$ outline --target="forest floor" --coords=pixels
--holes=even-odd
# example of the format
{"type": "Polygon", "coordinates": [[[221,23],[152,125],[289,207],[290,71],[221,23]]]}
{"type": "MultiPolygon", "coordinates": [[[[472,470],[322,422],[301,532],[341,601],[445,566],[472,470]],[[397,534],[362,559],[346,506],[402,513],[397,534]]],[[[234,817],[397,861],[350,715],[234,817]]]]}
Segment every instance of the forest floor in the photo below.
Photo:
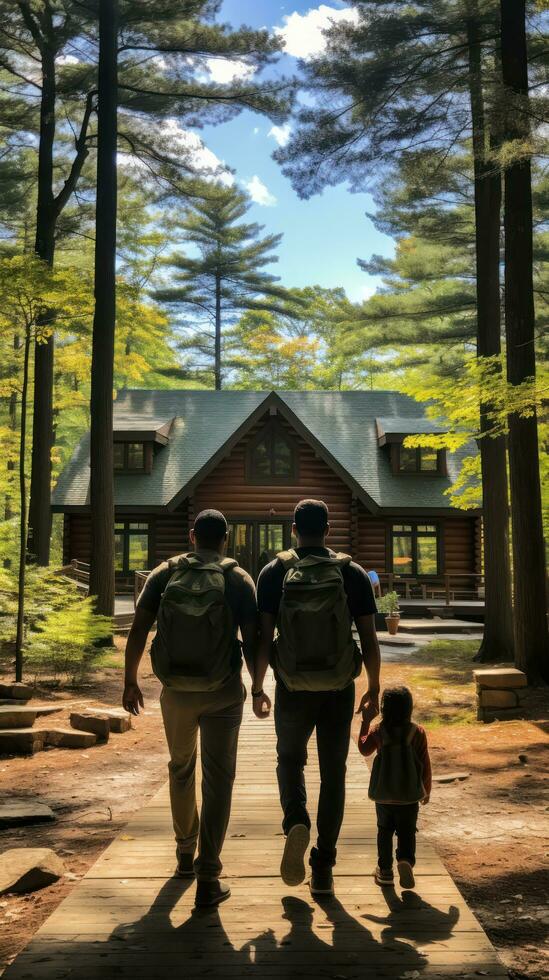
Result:
{"type": "MultiPolygon", "coordinates": [[[[431,802],[421,813],[421,830],[436,846],[448,868],[515,980],[547,978],[549,954],[549,909],[546,902],[549,867],[547,760],[549,736],[549,691],[539,691],[529,702],[527,721],[496,722],[486,726],[475,721],[471,655],[477,645],[472,641],[436,641],[410,653],[394,656],[383,665],[383,684],[406,683],[413,691],[416,704],[415,719],[427,726],[435,776],[453,772],[470,773],[464,781],[434,784],[431,802]]],[[[111,736],[109,743],[86,750],[50,750],[28,758],[0,758],[0,798],[36,798],[50,805],[58,816],[56,822],[0,832],[0,849],[24,846],[53,847],[65,860],[66,874],[56,885],[28,895],[0,897],[0,973],[130,818],[166,779],[166,754],[159,703],[160,688],[146,659],[142,676],[145,710],[129,733],[111,736]]],[[[118,651],[79,688],[55,688],[43,678],[38,692],[42,700],[66,700],[118,706],[121,692],[122,641],[117,641],[118,651]]],[[[68,725],[68,711],[49,720],[68,725]]],[[[353,735],[358,735],[358,717],[353,735]]]]}

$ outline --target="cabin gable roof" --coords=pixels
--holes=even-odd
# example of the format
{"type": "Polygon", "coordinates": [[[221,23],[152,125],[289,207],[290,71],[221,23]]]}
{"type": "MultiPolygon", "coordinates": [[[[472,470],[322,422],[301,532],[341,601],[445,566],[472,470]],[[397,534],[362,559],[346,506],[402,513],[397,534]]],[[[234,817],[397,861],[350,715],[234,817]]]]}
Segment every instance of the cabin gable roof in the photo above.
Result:
{"type": "MultiPolygon", "coordinates": [[[[477,451],[474,444],[448,455],[448,474],[426,480],[421,474],[400,478],[393,474],[387,449],[379,446],[376,419],[409,420],[411,425],[425,415],[424,407],[409,397],[394,391],[303,392],[287,391],[278,392],[170,390],[127,390],[120,393],[114,405],[115,427],[118,419],[134,419],[135,431],[151,432],[159,420],[172,419],[167,444],[158,448],[151,474],[123,474],[115,476],[116,507],[137,510],[175,509],[232,449],[267,411],[279,412],[349,486],[354,494],[372,512],[388,509],[413,509],[446,511],[452,508],[445,491],[456,478],[463,457],[477,451]]],[[[53,497],[53,510],[62,511],[89,506],[89,434],[78,445],[71,460],[60,475],[53,497]]]]}

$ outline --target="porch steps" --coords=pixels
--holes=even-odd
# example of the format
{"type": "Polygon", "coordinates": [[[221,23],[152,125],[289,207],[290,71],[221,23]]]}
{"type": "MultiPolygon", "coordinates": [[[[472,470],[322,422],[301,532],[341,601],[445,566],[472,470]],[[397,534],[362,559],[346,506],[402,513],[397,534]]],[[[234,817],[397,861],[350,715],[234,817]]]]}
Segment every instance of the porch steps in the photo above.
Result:
{"type": "Polygon", "coordinates": [[[461,634],[477,633],[483,630],[483,624],[465,620],[432,618],[434,619],[421,619],[401,618],[399,625],[399,633],[420,635],[437,634],[461,634]]]}

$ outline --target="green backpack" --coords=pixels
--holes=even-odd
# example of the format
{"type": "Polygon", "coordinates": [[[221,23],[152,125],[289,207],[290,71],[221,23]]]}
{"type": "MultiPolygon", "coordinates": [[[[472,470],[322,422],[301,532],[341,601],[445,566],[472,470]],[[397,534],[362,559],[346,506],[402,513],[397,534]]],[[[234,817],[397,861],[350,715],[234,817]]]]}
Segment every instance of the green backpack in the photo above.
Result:
{"type": "Polygon", "coordinates": [[[325,556],[311,555],[301,558],[294,549],[277,555],[284,567],[285,574],[277,624],[278,631],[274,649],[274,670],[288,690],[326,691],[343,689],[361,672],[361,660],[352,632],[352,623],[341,569],[352,560],[349,556],[332,552],[325,556]]]}
{"type": "Polygon", "coordinates": [[[411,724],[408,731],[399,736],[391,737],[381,725],[380,731],[382,745],[373,761],[368,794],[371,800],[381,803],[395,803],[406,804],[419,802],[426,796],[423,781],[423,766],[413,748],[412,743],[418,727],[411,724]]]}
{"type": "Polygon", "coordinates": [[[240,658],[240,651],[231,609],[225,597],[226,573],[239,564],[235,560],[226,558],[215,561],[204,561],[196,554],[190,553],[171,560],[170,565],[174,570],[162,596],[157,618],[157,631],[151,649],[151,659],[154,672],[164,685],[177,690],[206,692],[220,689],[233,673],[236,660],[240,658]]]}

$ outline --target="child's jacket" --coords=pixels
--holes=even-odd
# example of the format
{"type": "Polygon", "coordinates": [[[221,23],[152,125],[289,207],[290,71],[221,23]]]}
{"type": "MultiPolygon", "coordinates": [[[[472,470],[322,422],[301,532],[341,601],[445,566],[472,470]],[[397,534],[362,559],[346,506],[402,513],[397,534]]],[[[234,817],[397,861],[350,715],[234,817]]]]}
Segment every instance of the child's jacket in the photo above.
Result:
{"type": "Polygon", "coordinates": [[[369,789],[369,797],[379,803],[396,804],[404,805],[418,802],[428,796],[431,790],[431,768],[426,735],[424,729],[414,724],[407,725],[402,730],[390,736],[381,723],[370,731],[364,723],[359,740],[359,749],[364,756],[377,752],[372,767],[369,789]]]}

